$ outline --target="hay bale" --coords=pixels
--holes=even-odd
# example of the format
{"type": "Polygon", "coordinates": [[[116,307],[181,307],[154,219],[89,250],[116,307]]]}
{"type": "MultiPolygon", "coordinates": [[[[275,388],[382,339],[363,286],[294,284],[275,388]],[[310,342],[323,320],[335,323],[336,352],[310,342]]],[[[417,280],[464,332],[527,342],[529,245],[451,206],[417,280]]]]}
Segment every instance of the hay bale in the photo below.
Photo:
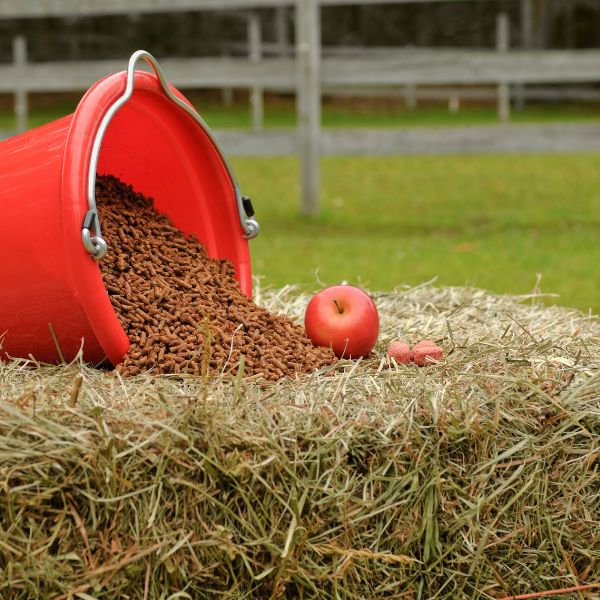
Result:
{"type": "MultiPolygon", "coordinates": [[[[0,598],[115,598],[284,597],[357,598],[491,598],[600,581],[600,323],[593,317],[574,310],[544,306],[539,296],[499,297],[479,290],[424,287],[376,295],[382,318],[382,333],[374,359],[341,363],[328,373],[266,385],[254,379],[224,377],[211,380],[144,376],[128,379],[80,365],[33,368],[23,360],[0,366],[0,598]],[[426,368],[388,363],[384,349],[398,337],[413,343],[427,336],[443,346],[448,356],[440,363],[426,368]]],[[[258,302],[300,319],[308,298],[291,288],[273,292],[258,291],[258,302]]]]}

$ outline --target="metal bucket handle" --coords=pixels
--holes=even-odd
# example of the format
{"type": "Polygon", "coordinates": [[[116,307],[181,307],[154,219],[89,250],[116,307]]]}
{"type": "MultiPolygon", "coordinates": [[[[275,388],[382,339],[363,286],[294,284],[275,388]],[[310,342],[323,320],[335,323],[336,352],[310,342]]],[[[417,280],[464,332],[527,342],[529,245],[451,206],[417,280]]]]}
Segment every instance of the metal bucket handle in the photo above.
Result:
{"type": "Polygon", "coordinates": [[[109,108],[100,124],[93,143],[90,160],[87,190],[88,209],[82,225],[82,241],[85,248],[96,261],[104,257],[108,249],[108,245],[102,237],[99,217],[97,210],[95,194],[96,172],[102,141],[108,126],[115,113],[129,100],[133,93],[135,74],[135,65],[140,59],[144,59],[152,68],[166,96],[175,104],[185,111],[197,122],[213,144],[225,166],[234,189],[240,224],[244,232],[244,239],[255,238],[259,231],[259,223],[253,218],[253,211],[252,206],[248,198],[242,196],[236,177],[224,152],[211,130],[199,114],[191,107],[176,96],[172,91],[156,59],[149,53],[143,50],[138,50],[130,57],[127,70],[127,80],[124,93],[109,108]]]}

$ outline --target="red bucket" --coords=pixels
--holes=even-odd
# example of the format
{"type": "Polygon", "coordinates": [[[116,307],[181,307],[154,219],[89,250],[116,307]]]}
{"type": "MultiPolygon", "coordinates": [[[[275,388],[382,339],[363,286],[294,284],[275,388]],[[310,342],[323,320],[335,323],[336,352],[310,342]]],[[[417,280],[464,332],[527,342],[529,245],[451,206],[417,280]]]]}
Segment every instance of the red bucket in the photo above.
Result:
{"type": "Polygon", "coordinates": [[[178,229],[195,234],[212,257],[232,260],[242,291],[251,296],[251,266],[247,240],[259,231],[248,200],[242,197],[233,172],[210,130],[182,94],[168,84],[154,58],[144,51],[137,51],[130,59],[128,70],[100,80],[90,88],[71,115],[0,143],[0,356],[33,357],[42,362],[57,362],[59,355],[52,330],[65,359],[72,360],[82,348],[85,361],[97,363],[106,357],[114,364],[120,363],[130,344],[116,316],[103,283],[97,261],[106,249],[95,210],[95,172],[115,175],[155,201],[156,209],[168,215],[178,229]],[[154,74],[133,69],[141,57],[153,67],[154,74]]]}

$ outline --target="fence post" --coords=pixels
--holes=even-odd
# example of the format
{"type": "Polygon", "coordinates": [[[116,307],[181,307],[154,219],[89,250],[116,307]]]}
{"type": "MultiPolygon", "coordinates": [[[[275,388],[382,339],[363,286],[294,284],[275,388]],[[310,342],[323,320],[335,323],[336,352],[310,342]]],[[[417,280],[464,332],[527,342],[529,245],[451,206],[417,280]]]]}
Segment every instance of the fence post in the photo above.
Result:
{"type": "Polygon", "coordinates": [[[320,135],[320,64],[321,45],[319,0],[296,0],[296,48],[298,78],[297,83],[297,106],[301,201],[301,213],[309,215],[318,214],[320,179],[319,173],[320,135]]]}
{"type": "MultiPolygon", "coordinates": [[[[257,63],[261,61],[262,57],[262,34],[260,16],[255,13],[251,13],[248,18],[247,26],[248,30],[249,58],[250,62],[257,63]]],[[[250,100],[252,115],[252,131],[260,131],[263,129],[264,115],[263,88],[255,84],[250,91],[250,100]]]]}
{"type": "MultiPolygon", "coordinates": [[[[16,131],[19,133],[27,130],[28,122],[28,93],[24,83],[22,83],[15,89],[14,96],[14,110],[16,125],[16,131]]],[[[27,48],[25,36],[17,36],[13,38],[13,63],[17,70],[23,67],[27,64],[27,48]]]]}
{"type": "MultiPolygon", "coordinates": [[[[533,37],[532,34],[533,30],[532,25],[533,21],[532,6],[532,0],[520,0],[520,20],[521,48],[525,50],[531,50],[533,37]]],[[[519,110],[523,110],[525,103],[525,84],[520,83],[515,86],[515,107],[519,110]]]]}
{"type": "Polygon", "coordinates": [[[576,47],[576,36],[577,30],[575,14],[575,3],[568,2],[563,6],[564,14],[565,40],[565,46],[569,49],[576,47]]]}
{"type": "MultiPolygon", "coordinates": [[[[229,108],[233,106],[234,102],[234,91],[232,87],[225,87],[221,89],[222,101],[223,105],[229,108]]],[[[227,58],[230,56],[228,51],[222,51],[221,56],[227,58]]]]}
{"type": "Polygon", "coordinates": [[[282,6],[275,9],[275,24],[274,22],[275,37],[278,48],[277,53],[280,58],[286,58],[292,55],[290,46],[290,42],[288,30],[288,14],[286,6],[282,6]]]}
{"type": "MultiPolygon", "coordinates": [[[[509,35],[509,21],[507,13],[499,13],[496,19],[496,45],[498,53],[503,54],[508,52],[510,43],[509,35]]],[[[510,119],[510,90],[508,82],[503,81],[498,84],[497,99],[498,109],[498,117],[501,123],[507,123],[510,119]]]]}
{"type": "Polygon", "coordinates": [[[408,83],[404,85],[404,90],[405,108],[408,110],[415,110],[417,107],[417,100],[416,87],[413,83],[408,83]]]}

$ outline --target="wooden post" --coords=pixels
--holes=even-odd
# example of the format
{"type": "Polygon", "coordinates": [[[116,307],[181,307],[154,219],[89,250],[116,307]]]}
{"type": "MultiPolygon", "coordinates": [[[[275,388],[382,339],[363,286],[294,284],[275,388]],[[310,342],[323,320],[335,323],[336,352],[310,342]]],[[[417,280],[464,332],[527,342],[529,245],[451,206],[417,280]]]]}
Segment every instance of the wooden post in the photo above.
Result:
{"type": "MultiPolygon", "coordinates": [[[[250,62],[257,63],[261,61],[262,57],[262,37],[261,24],[259,15],[255,13],[251,13],[248,17],[247,25],[248,29],[249,58],[250,62]]],[[[250,101],[252,116],[252,131],[259,131],[263,130],[264,118],[263,88],[259,86],[253,86],[250,91],[250,101]]]]}
{"type": "Polygon", "coordinates": [[[296,19],[297,69],[298,73],[297,90],[297,107],[301,200],[301,213],[309,215],[318,214],[320,181],[319,171],[320,135],[320,63],[321,45],[319,0],[296,0],[296,19]]]}
{"type": "Polygon", "coordinates": [[[563,6],[564,16],[565,38],[565,47],[569,49],[575,48],[577,44],[576,35],[577,27],[576,29],[575,9],[576,7],[574,2],[568,2],[563,6]]]}
{"type": "Polygon", "coordinates": [[[280,58],[286,58],[292,55],[291,51],[288,27],[288,14],[286,6],[282,6],[275,9],[275,21],[274,25],[275,37],[278,48],[277,52],[280,58]]]}
{"type": "MultiPolygon", "coordinates": [[[[14,96],[14,108],[16,127],[16,131],[19,133],[27,130],[28,126],[28,95],[27,90],[22,83],[15,89],[14,96]]],[[[16,36],[13,40],[13,61],[14,65],[17,69],[26,65],[27,61],[27,48],[25,36],[16,36]]]]}
{"type": "Polygon", "coordinates": [[[531,49],[533,46],[533,13],[532,0],[521,0],[520,5],[521,44],[524,49],[531,49]]]}
{"type": "MultiPolygon", "coordinates": [[[[498,53],[504,53],[508,52],[510,43],[509,36],[509,20],[506,13],[501,13],[497,15],[496,24],[496,44],[498,53]]],[[[507,123],[510,119],[510,96],[509,83],[505,81],[501,81],[498,85],[498,94],[497,103],[498,117],[501,123],[507,123]]]]}
{"type": "MultiPolygon", "coordinates": [[[[531,50],[533,46],[533,19],[532,0],[520,0],[520,19],[521,41],[521,48],[525,50],[531,50]]],[[[522,110],[525,105],[525,84],[521,83],[515,86],[515,105],[518,110],[522,110]]]]}
{"type": "Polygon", "coordinates": [[[536,4],[536,19],[535,42],[536,49],[545,49],[547,45],[547,39],[548,31],[551,19],[550,16],[550,8],[549,3],[544,0],[539,0],[536,4]]]}
{"type": "Polygon", "coordinates": [[[451,114],[457,114],[460,109],[460,97],[458,93],[454,93],[449,96],[448,101],[448,109],[451,114]]]}
{"type": "Polygon", "coordinates": [[[405,108],[411,111],[416,109],[417,103],[416,87],[413,83],[408,83],[404,86],[404,90],[405,108]]]}
{"type": "MultiPolygon", "coordinates": [[[[225,107],[230,108],[234,105],[234,92],[233,88],[229,87],[225,87],[221,89],[222,102],[225,107]]],[[[229,57],[229,52],[223,51],[220,55],[224,57],[229,57]]]]}

